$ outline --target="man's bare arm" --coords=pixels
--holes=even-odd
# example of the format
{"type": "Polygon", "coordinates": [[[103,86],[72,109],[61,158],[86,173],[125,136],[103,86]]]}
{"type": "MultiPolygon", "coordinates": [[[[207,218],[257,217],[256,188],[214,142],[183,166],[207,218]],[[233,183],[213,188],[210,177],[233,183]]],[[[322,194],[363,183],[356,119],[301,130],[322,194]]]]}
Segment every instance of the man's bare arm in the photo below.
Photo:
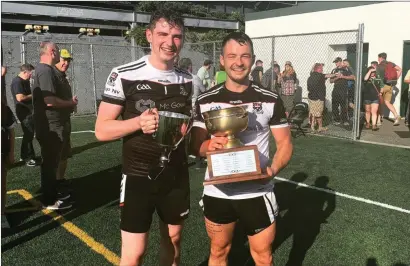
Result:
{"type": "Polygon", "coordinates": [[[32,95],[16,94],[16,99],[18,102],[22,102],[31,100],[32,99],[32,95]]]}
{"type": "Polygon", "coordinates": [[[275,140],[277,150],[273,158],[271,168],[272,172],[272,176],[276,176],[289,162],[292,156],[293,152],[293,144],[292,144],[290,128],[288,127],[282,127],[278,128],[272,128],[271,131],[273,136],[275,140]]]}
{"type": "Polygon", "coordinates": [[[395,68],[397,72],[397,77],[399,78],[401,76],[402,72],[402,68],[396,65],[395,68]]]}
{"type": "Polygon", "coordinates": [[[47,106],[55,108],[67,108],[75,106],[77,104],[72,100],[63,100],[55,96],[48,96],[44,97],[44,102],[45,102],[47,106]]]}

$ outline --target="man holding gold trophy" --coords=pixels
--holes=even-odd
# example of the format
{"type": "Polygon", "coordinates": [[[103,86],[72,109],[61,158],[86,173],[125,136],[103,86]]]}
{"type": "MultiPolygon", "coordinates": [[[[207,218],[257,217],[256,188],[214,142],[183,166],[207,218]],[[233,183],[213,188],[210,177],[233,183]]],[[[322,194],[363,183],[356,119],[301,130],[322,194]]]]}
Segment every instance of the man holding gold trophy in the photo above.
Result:
{"type": "Polygon", "coordinates": [[[187,159],[183,140],[189,129],[189,124],[191,120],[192,76],[185,71],[174,67],[174,58],[178,56],[183,45],[184,33],[184,23],[182,17],[171,10],[157,10],[152,15],[145,35],[151,46],[151,54],[143,57],[136,61],[114,68],[108,76],[95,127],[95,136],[101,141],[108,141],[123,138],[123,162],[120,200],[121,214],[121,230],[122,244],[120,265],[142,265],[148,241],[148,233],[152,220],[152,215],[156,211],[160,218],[161,244],[159,265],[179,265],[180,257],[180,243],[183,220],[187,218],[190,208],[189,177],[187,159]],[[121,115],[123,120],[116,120],[121,115]]]}
{"type": "Polygon", "coordinates": [[[274,186],[272,177],[278,174],[288,163],[292,155],[293,148],[291,140],[291,136],[282,100],[276,93],[264,89],[249,81],[248,77],[255,60],[252,41],[245,33],[235,32],[230,34],[223,40],[220,62],[227,73],[226,83],[217,85],[198,97],[195,109],[195,118],[191,138],[191,154],[208,158],[208,167],[205,177],[203,198],[200,203],[204,212],[206,228],[211,243],[209,265],[227,265],[235,226],[237,221],[241,222],[249,240],[251,254],[256,265],[273,265],[273,259],[271,245],[274,240],[276,231],[275,218],[278,212],[278,208],[273,190],[274,186]],[[276,152],[270,165],[269,142],[270,132],[276,141],[276,152]]]}

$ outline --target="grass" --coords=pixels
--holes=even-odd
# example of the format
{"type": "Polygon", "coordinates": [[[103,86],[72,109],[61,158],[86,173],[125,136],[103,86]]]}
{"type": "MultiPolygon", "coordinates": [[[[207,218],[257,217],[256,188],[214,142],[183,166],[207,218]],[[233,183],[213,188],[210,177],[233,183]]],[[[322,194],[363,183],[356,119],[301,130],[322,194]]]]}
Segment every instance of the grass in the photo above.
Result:
{"type": "MultiPolygon", "coordinates": [[[[276,182],[275,190],[280,209],[280,215],[277,220],[278,229],[274,247],[274,256],[276,265],[337,265],[406,265],[410,262],[409,235],[410,214],[408,214],[302,187],[286,182],[276,182]]],[[[345,140],[309,136],[295,138],[294,143],[294,154],[288,167],[279,174],[284,178],[396,206],[410,210],[410,183],[407,164],[410,160],[409,150],[349,142],[345,140]]],[[[69,161],[67,176],[71,178],[74,191],[75,204],[73,209],[61,213],[65,220],[71,222],[107,249],[119,256],[121,243],[119,227],[119,209],[118,204],[121,173],[121,141],[99,143],[92,133],[72,134],[74,156],[69,161]]],[[[82,241],[69,232],[58,222],[39,211],[24,211],[7,214],[13,228],[2,231],[2,263],[8,265],[112,265],[102,255],[94,251],[82,241]]],[[[205,265],[209,254],[209,243],[205,230],[202,213],[198,203],[203,189],[202,182],[205,170],[190,168],[191,184],[191,211],[183,232],[182,265],[205,265]]],[[[24,189],[37,198],[40,181],[40,167],[31,168],[18,164],[8,172],[7,191],[24,189]]],[[[249,255],[249,248],[239,225],[230,256],[230,265],[253,265],[249,255]]],[[[159,246],[158,219],[155,215],[144,265],[158,265],[158,250],[159,246]]],[[[8,195],[7,208],[12,209],[32,206],[17,193],[8,195]]],[[[93,130],[93,117],[74,119],[73,131],[93,130]]],[[[21,143],[19,138],[16,143],[16,158],[21,143]]],[[[37,142],[34,146],[38,152],[37,142]]]]}

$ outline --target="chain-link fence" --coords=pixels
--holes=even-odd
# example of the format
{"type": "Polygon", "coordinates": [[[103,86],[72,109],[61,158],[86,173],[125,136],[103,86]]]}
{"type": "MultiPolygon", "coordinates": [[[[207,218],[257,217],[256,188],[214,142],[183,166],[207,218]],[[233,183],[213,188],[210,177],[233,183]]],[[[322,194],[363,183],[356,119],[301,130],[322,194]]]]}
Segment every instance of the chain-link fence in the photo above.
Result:
{"type": "MultiPolygon", "coordinates": [[[[263,61],[265,73],[275,70],[279,73],[271,76],[272,81],[276,80],[276,87],[271,89],[276,90],[285,100],[289,112],[296,102],[305,102],[320,109],[316,113],[321,112],[323,119],[323,128],[321,133],[346,138],[356,138],[358,134],[358,129],[360,113],[355,102],[360,99],[360,93],[355,89],[360,83],[362,70],[361,53],[362,38],[357,30],[330,32],[266,37],[253,39],[256,58],[263,61]],[[348,69],[356,77],[356,81],[350,81],[340,78],[333,83],[331,79],[327,78],[324,84],[314,83],[313,92],[309,93],[307,86],[308,80],[312,73],[312,69],[315,63],[323,64],[323,73],[341,72],[345,76],[349,74],[348,69]],[[334,61],[338,57],[349,60],[350,67],[345,66],[343,61],[337,71],[334,61]],[[286,61],[290,62],[295,74],[285,70],[286,61]],[[272,68],[273,62],[277,63],[280,69],[272,68]],[[321,87],[325,88],[318,97],[318,91],[321,87]],[[315,102],[321,100],[323,105],[315,102]]],[[[55,41],[61,49],[68,49],[72,54],[74,58],[67,74],[74,93],[80,98],[76,115],[95,114],[104,89],[106,80],[112,68],[136,60],[150,52],[150,48],[138,47],[133,47],[126,43],[114,44],[107,44],[103,42],[79,42],[71,39],[55,41]]],[[[6,77],[10,79],[18,74],[18,67],[23,62],[35,65],[39,59],[39,45],[41,38],[21,39],[17,36],[2,39],[3,48],[6,44],[5,59],[10,74],[6,77]]],[[[210,59],[214,62],[209,74],[214,78],[215,72],[219,70],[219,59],[221,52],[221,42],[207,42],[203,43],[185,43],[179,58],[188,57],[193,63],[193,72],[196,73],[203,64],[204,60],[210,59]]],[[[9,103],[13,102],[9,94],[9,103]]]]}

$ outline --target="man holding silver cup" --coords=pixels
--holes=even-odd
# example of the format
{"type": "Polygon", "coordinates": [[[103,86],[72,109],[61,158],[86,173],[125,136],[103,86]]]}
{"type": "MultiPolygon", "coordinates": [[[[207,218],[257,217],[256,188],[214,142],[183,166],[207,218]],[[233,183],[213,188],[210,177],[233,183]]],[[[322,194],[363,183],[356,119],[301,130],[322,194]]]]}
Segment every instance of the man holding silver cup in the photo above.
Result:
{"type": "Polygon", "coordinates": [[[189,129],[189,124],[192,106],[192,77],[188,72],[174,67],[174,60],[179,54],[183,45],[184,35],[184,23],[182,17],[173,10],[156,10],[152,15],[145,35],[151,46],[151,54],[143,57],[136,61],[114,68],[108,77],[95,127],[95,133],[98,140],[107,141],[123,138],[123,162],[120,200],[121,214],[121,230],[122,244],[120,265],[142,265],[148,241],[148,232],[152,222],[152,215],[156,211],[160,218],[161,244],[159,265],[180,265],[180,245],[183,220],[187,218],[190,208],[189,176],[186,151],[182,142],[189,129]],[[116,119],[122,114],[122,120],[116,119]]]}
{"type": "MultiPolygon", "coordinates": [[[[206,229],[211,243],[209,265],[227,265],[234,231],[236,223],[240,221],[248,237],[251,253],[256,265],[273,265],[273,258],[271,245],[275,238],[276,226],[275,221],[278,211],[274,190],[273,176],[277,175],[288,163],[292,155],[293,148],[291,140],[291,136],[282,100],[277,94],[256,85],[249,81],[249,74],[255,59],[252,40],[245,33],[235,32],[230,34],[223,40],[220,62],[225,68],[227,79],[225,83],[217,85],[199,96],[194,109],[196,114],[191,136],[191,154],[203,157],[233,146],[232,142],[242,143],[246,146],[256,145],[260,167],[269,177],[264,179],[204,186],[204,194],[200,204],[203,208],[205,219],[206,229]],[[220,132],[208,138],[208,132],[218,126],[227,128],[228,123],[232,129],[225,132],[238,132],[233,139],[232,134],[221,136],[220,132]],[[274,137],[276,144],[276,152],[270,165],[269,144],[270,133],[274,137]],[[243,131],[236,131],[235,128],[241,128],[244,116],[238,113],[232,114],[235,109],[244,109],[247,113],[247,125],[243,131]],[[219,119],[218,123],[209,119],[209,113],[214,113],[221,110],[213,119],[219,119]]],[[[210,168],[206,171],[205,180],[209,180],[211,171],[216,169],[210,168]]],[[[249,162],[243,161],[237,167],[249,162]]],[[[219,163],[217,167],[224,167],[219,163]]]]}

